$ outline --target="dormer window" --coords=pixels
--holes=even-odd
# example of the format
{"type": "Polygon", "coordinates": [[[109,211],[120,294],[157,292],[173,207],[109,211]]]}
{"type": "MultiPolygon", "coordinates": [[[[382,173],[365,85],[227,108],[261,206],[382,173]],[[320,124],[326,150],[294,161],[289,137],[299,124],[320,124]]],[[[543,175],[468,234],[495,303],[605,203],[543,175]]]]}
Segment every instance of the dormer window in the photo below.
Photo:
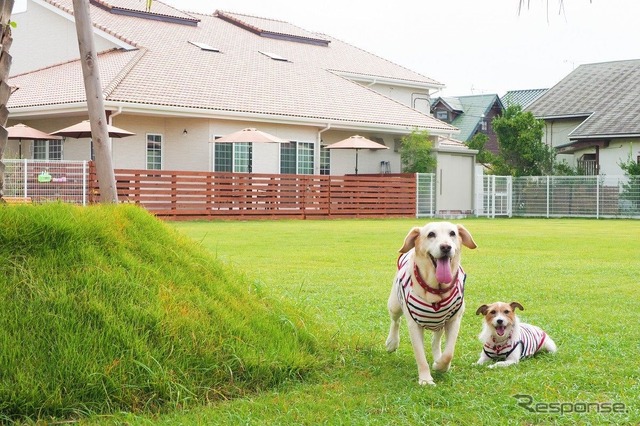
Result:
{"type": "Polygon", "coordinates": [[[447,121],[449,120],[449,114],[447,110],[436,110],[436,118],[440,120],[447,121]]]}

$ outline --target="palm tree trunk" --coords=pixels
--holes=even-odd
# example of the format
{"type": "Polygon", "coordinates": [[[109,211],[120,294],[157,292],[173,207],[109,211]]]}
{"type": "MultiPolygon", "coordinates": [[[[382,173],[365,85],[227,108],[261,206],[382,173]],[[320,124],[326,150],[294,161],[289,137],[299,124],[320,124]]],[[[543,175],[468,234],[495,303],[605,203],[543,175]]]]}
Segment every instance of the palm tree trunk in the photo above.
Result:
{"type": "Polygon", "coordinates": [[[12,43],[10,20],[12,8],[15,0],[0,0],[0,97],[0,201],[3,201],[4,189],[4,178],[5,166],[3,161],[3,157],[7,142],[7,132],[6,127],[8,116],[8,110],[6,106],[11,93],[11,89],[7,83],[12,59],[9,50],[12,43]]]}

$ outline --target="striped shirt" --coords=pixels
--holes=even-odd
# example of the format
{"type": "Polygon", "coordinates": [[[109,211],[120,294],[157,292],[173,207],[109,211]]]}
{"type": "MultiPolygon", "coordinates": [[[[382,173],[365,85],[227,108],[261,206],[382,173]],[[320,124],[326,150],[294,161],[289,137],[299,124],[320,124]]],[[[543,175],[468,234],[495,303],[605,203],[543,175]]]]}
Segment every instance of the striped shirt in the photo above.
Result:
{"type": "Polygon", "coordinates": [[[447,298],[435,303],[428,302],[418,295],[414,293],[411,278],[412,262],[408,262],[409,256],[412,252],[410,251],[401,255],[398,260],[398,272],[395,278],[398,285],[398,296],[401,303],[406,303],[407,310],[415,322],[424,328],[434,331],[440,330],[444,326],[445,322],[453,317],[459,311],[463,304],[464,284],[466,276],[461,267],[459,269],[456,280],[447,298]]]}
{"type": "Polygon", "coordinates": [[[488,357],[494,360],[504,360],[520,345],[522,348],[521,359],[535,354],[543,345],[547,335],[543,330],[538,327],[531,325],[522,323],[519,325],[520,331],[520,338],[516,341],[509,337],[507,341],[503,344],[491,343],[485,343],[483,350],[488,357]]]}

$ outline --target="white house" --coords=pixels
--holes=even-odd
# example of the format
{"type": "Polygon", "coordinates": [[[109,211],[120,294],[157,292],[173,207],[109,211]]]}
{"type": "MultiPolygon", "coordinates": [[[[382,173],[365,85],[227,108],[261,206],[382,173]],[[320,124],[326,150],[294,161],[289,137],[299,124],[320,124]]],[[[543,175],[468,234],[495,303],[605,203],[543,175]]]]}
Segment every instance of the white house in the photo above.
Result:
{"type": "Polygon", "coordinates": [[[619,164],[630,159],[640,161],[640,101],[640,59],[580,65],[566,77],[529,105],[526,109],[545,121],[544,141],[556,149],[560,156],[587,174],[620,175],[624,174],[619,164]]]}
{"type": "MultiPolygon", "coordinates": [[[[282,21],[219,11],[211,15],[187,13],[154,0],[151,12],[145,11],[145,2],[137,0],[90,0],[91,15],[108,120],[113,125],[134,132],[136,136],[111,140],[114,168],[255,172],[260,173],[339,174],[354,173],[354,153],[346,150],[330,151],[321,147],[359,133],[392,149],[359,152],[359,173],[400,172],[399,139],[413,130],[427,130],[435,137],[452,137],[458,129],[429,115],[431,93],[444,87],[441,83],[327,35],[314,33],[282,21]],[[291,141],[286,144],[215,144],[215,138],[250,126],[291,141]]],[[[73,12],[72,0],[27,0],[27,10],[11,17],[18,24],[13,33],[11,76],[9,83],[15,90],[9,101],[9,126],[20,122],[49,133],[88,118],[73,12]]],[[[66,139],[62,141],[35,141],[22,148],[25,158],[80,160],[92,157],[90,140],[66,139]]],[[[18,157],[17,141],[10,141],[4,158],[18,157]]]]}

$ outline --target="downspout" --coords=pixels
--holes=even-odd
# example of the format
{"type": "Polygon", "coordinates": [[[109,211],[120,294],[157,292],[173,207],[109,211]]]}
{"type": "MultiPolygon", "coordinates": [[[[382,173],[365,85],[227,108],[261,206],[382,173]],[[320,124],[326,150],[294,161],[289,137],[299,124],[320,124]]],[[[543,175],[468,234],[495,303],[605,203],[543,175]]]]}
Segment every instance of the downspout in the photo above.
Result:
{"type": "MultiPolygon", "coordinates": [[[[108,125],[113,125],[113,117],[114,117],[121,114],[122,112],[122,106],[119,106],[117,111],[109,114],[108,117],[108,125]]],[[[112,162],[114,157],[113,154],[113,144],[111,136],[109,139],[109,147],[111,152],[112,162]]],[[[115,169],[115,164],[114,167],[115,169]]]]}

